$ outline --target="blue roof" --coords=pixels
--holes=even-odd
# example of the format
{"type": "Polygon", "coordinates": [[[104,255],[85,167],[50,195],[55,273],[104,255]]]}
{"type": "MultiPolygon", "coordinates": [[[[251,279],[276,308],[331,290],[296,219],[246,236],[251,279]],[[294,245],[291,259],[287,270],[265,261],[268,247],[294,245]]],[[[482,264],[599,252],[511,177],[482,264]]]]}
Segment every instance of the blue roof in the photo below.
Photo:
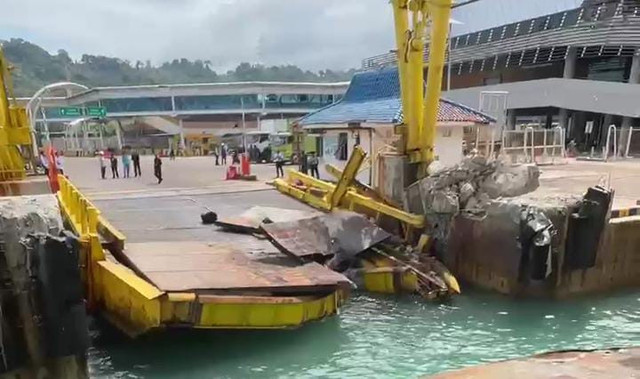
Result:
{"type": "MultiPolygon", "coordinates": [[[[354,75],[347,91],[341,100],[311,113],[300,119],[300,125],[364,123],[375,123],[396,124],[402,122],[402,111],[399,80],[397,67],[362,72],[354,75]]],[[[441,98],[438,115],[438,121],[465,121],[477,123],[486,123],[496,121],[489,116],[462,105],[441,98]]]]}

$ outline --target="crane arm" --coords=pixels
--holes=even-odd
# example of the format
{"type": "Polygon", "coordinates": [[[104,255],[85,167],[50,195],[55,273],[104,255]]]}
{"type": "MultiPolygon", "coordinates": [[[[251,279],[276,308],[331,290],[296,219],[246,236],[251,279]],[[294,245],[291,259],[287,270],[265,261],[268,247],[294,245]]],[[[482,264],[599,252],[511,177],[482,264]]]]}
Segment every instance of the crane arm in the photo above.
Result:
{"type": "Polygon", "coordinates": [[[418,176],[425,176],[428,165],[434,160],[434,147],[437,118],[445,61],[446,47],[449,30],[449,22],[453,0],[392,0],[398,63],[404,121],[404,146],[410,162],[420,164],[418,176]],[[429,56],[426,92],[423,85],[424,51],[427,27],[429,25],[429,56]]]}
{"type": "Polygon", "coordinates": [[[25,176],[25,163],[20,151],[20,146],[31,146],[31,135],[28,121],[25,109],[10,101],[10,98],[14,99],[13,91],[8,63],[4,57],[2,50],[0,48],[0,181],[18,179],[25,176]]]}

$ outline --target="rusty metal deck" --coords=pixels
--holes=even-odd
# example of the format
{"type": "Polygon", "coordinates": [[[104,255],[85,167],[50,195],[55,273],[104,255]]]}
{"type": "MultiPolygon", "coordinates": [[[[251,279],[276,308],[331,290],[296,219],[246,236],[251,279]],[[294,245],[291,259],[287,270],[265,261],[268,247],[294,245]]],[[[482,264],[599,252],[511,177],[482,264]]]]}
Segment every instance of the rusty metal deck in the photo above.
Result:
{"type": "Polygon", "coordinates": [[[331,289],[341,282],[347,283],[344,277],[316,263],[300,264],[279,252],[268,253],[245,246],[232,245],[227,243],[185,242],[151,242],[127,244],[126,255],[137,268],[153,283],[164,291],[210,290],[267,290],[273,293],[286,291],[300,293],[317,291],[322,288],[331,289]]]}
{"type": "Polygon", "coordinates": [[[224,232],[214,225],[202,225],[199,214],[212,210],[222,217],[236,217],[254,206],[278,207],[308,212],[308,207],[275,191],[261,191],[249,193],[217,194],[190,196],[153,197],[101,200],[93,201],[106,219],[127,237],[123,255],[130,267],[164,291],[209,290],[218,292],[223,291],[252,290],[276,293],[304,293],[335,288],[347,282],[345,277],[317,264],[302,264],[283,254],[266,239],[259,239],[254,236],[224,232]]]}

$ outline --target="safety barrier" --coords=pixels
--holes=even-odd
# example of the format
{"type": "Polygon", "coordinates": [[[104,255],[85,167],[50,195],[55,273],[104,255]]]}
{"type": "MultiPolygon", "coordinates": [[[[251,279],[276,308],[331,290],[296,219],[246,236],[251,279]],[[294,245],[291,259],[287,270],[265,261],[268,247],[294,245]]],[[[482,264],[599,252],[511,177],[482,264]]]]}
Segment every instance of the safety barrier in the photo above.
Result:
{"type": "Polygon", "coordinates": [[[522,160],[527,163],[546,164],[554,164],[563,163],[566,156],[565,145],[565,130],[558,126],[551,129],[535,129],[531,126],[527,126],[522,130],[515,130],[503,131],[501,149],[500,154],[512,157],[515,161],[522,160]]]}
{"type": "Polygon", "coordinates": [[[60,189],[58,193],[58,199],[73,229],[81,238],[88,237],[92,234],[98,236],[98,218],[100,214],[99,210],[63,175],[59,175],[58,178],[60,189]]]}
{"type": "Polygon", "coordinates": [[[610,218],[614,219],[615,218],[620,218],[640,215],[640,207],[632,207],[630,208],[624,208],[612,210],[610,218]]]}
{"type": "MultiPolygon", "coordinates": [[[[627,130],[626,134],[626,138],[624,150],[622,156],[626,158],[635,157],[640,156],[640,151],[638,151],[638,146],[640,146],[639,140],[637,136],[640,136],[640,128],[634,128],[632,127],[627,130]]],[[[624,129],[621,131],[624,132],[624,129]]]]}
{"type": "Polygon", "coordinates": [[[616,126],[612,124],[609,127],[607,131],[607,136],[605,145],[602,152],[602,157],[606,162],[609,158],[609,154],[611,145],[613,142],[613,160],[617,157],[618,152],[617,137],[617,130],[616,126]],[[610,137],[613,132],[613,138],[610,137]]]}
{"type": "Polygon", "coordinates": [[[57,195],[60,206],[66,219],[75,233],[79,236],[83,249],[81,256],[82,276],[85,283],[87,302],[90,310],[96,307],[95,274],[97,261],[105,261],[105,254],[101,244],[98,232],[98,221],[100,213],[98,209],[63,175],[58,175],[59,189],[57,195]]]}

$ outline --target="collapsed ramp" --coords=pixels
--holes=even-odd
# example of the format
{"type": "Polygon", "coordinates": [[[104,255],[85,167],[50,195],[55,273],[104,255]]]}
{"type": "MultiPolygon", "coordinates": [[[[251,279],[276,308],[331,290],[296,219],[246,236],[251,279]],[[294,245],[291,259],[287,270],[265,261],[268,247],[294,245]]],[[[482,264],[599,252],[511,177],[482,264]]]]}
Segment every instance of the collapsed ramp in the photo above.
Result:
{"type": "MultiPolygon", "coordinates": [[[[267,240],[250,235],[222,232],[215,226],[201,224],[200,215],[213,209],[223,217],[235,217],[255,205],[284,207],[307,211],[308,208],[272,190],[247,193],[217,194],[192,196],[146,197],[127,199],[93,200],[93,204],[102,211],[102,216],[109,229],[116,230],[126,237],[126,243],[119,242],[111,244],[114,257],[135,273],[137,278],[157,291],[161,309],[158,318],[140,325],[129,326],[126,312],[121,312],[126,303],[117,299],[116,288],[104,287],[106,301],[111,303],[111,311],[119,314],[115,323],[122,324],[122,329],[133,329],[133,334],[160,326],[176,326],[198,328],[276,328],[293,327],[334,314],[344,298],[349,282],[344,276],[316,263],[303,263],[282,253],[267,240]]],[[[108,233],[102,236],[107,240],[113,238],[108,233]]]]}

